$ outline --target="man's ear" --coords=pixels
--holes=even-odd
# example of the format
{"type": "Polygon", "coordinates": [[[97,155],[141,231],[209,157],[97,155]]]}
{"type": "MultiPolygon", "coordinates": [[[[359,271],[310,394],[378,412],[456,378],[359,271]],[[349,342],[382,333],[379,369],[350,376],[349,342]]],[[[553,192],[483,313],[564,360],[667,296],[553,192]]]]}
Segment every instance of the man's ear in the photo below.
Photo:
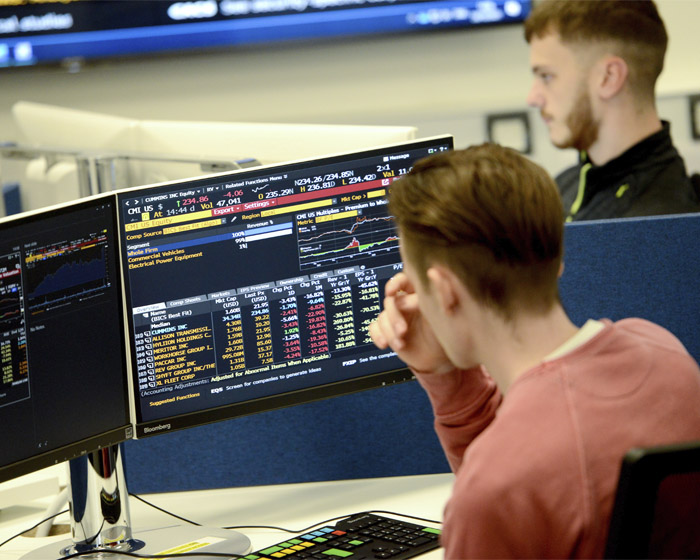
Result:
{"type": "Polygon", "coordinates": [[[427,271],[427,275],[431,290],[435,296],[438,304],[444,312],[449,314],[459,306],[459,300],[458,279],[450,269],[440,265],[436,265],[430,267],[427,271]]]}
{"type": "Polygon", "coordinates": [[[603,99],[607,100],[612,98],[618,94],[623,88],[627,81],[629,73],[629,68],[626,62],[621,57],[612,55],[606,55],[597,62],[598,70],[596,75],[598,95],[603,99]]]}

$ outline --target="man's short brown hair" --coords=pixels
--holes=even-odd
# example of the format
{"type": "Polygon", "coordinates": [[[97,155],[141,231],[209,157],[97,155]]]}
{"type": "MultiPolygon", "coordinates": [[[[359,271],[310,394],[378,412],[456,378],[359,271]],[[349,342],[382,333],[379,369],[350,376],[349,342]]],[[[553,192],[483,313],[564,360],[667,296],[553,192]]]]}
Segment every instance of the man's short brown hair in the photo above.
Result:
{"type": "Polygon", "coordinates": [[[426,271],[433,264],[440,263],[446,265],[458,275],[473,297],[509,319],[518,308],[535,312],[546,312],[559,301],[557,283],[562,254],[564,218],[559,194],[554,182],[546,171],[514,150],[493,144],[484,144],[463,150],[442,153],[417,161],[410,173],[394,184],[389,200],[389,210],[396,220],[404,253],[421,276],[421,281],[426,282],[426,271]]]}
{"type": "Polygon", "coordinates": [[[635,93],[641,95],[653,95],[655,83],[662,70],[668,41],[666,29],[653,0],[543,0],[536,3],[524,26],[527,43],[534,37],[542,38],[552,33],[558,34],[562,42],[571,46],[582,46],[593,43],[609,45],[613,50],[612,54],[619,56],[626,61],[630,71],[629,84],[635,93]]]}

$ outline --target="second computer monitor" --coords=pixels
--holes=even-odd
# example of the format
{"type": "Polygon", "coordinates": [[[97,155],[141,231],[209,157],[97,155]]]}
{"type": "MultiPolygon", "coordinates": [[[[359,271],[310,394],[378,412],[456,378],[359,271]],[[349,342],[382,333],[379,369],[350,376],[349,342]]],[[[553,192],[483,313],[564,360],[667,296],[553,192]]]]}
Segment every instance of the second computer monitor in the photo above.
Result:
{"type": "Polygon", "coordinates": [[[241,415],[356,391],[412,378],[393,351],[376,349],[368,335],[368,324],[379,314],[385,282],[401,268],[397,234],[387,210],[387,195],[393,181],[408,171],[416,159],[452,148],[452,137],[442,137],[366,151],[125,191],[119,195],[124,274],[133,361],[136,433],[141,437],[241,415]]]}
{"type": "Polygon", "coordinates": [[[0,383],[0,423],[3,433],[0,443],[0,482],[110,446],[132,437],[128,407],[128,382],[119,268],[115,196],[101,196],[40,212],[26,214],[0,221],[0,364],[2,368],[0,383]]]}

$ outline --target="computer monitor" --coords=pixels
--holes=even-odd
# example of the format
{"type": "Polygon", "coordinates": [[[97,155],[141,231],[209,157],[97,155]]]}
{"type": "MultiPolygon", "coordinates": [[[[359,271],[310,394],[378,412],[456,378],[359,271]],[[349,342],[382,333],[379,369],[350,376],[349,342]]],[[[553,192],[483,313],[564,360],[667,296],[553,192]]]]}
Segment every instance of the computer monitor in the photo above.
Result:
{"type": "Polygon", "coordinates": [[[122,491],[124,475],[121,465],[119,444],[132,437],[128,400],[128,379],[118,247],[116,196],[110,195],[0,221],[0,364],[3,368],[0,383],[0,423],[3,433],[0,443],[0,482],[69,460],[72,496],[71,513],[76,542],[92,538],[104,545],[97,536],[119,535],[128,539],[129,517],[126,492],[122,491]],[[95,525],[95,519],[108,520],[95,525]]]}
{"type": "Polygon", "coordinates": [[[131,437],[127,393],[128,382],[121,294],[115,197],[100,197],[38,213],[0,220],[0,362],[3,368],[0,383],[0,423],[4,432],[0,442],[0,482],[121,442],[131,437]]]}
{"type": "Polygon", "coordinates": [[[402,268],[396,231],[387,210],[387,196],[393,181],[408,172],[415,159],[452,148],[452,137],[447,136],[347,154],[241,171],[126,191],[118,194],[126,301],[133,370],[133,408],[136,437],[143,437],[411,379],[412,375],[391,350],[378,350],[369,339],[368,325],[379,314],[385,282],[402,268]]]}

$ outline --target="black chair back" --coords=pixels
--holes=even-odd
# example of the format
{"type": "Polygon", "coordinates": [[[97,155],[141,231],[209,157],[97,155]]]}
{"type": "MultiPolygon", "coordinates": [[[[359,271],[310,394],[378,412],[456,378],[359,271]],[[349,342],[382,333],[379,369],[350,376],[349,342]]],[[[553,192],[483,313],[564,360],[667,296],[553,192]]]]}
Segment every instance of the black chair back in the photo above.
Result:
{"type": "Polygon", "coordinates": [[[700,558],[700,441],[643,449],[633,449],[626,454],[621,469],[606,548],[605,558],[700,558]]]}

